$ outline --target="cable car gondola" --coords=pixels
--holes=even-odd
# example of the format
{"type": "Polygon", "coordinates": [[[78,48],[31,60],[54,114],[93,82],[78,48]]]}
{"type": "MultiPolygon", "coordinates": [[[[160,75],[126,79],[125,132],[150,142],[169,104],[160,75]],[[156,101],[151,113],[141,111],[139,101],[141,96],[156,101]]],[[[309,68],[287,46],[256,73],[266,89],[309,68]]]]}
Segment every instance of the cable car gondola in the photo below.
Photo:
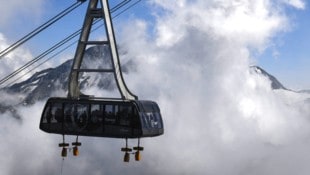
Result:
{"type": "Polygon", "coordinates": [[[124,161],[129,162],[129,152],[133,151],[128,146],[127,138],[138,138],[138,146],[133,148],[135,151],[135,158],[138,162],[141,158],[140,152],[145,148],[140,146],[140,138],[158,136],[164,133],[163,121],[161,116],[160,109],[156,102],[145,100],[138,100],[138,97],[130,92],[125,83],[122,74],[110,13],[108,0],[90,0],[85,17],[84,22],[75,54],[69,78],[68,89],[68,97],[50,97],[47,101],[41,116],[40,125],[40,129],[48,133],[61,134],[63,137],[63,142],[58,145],[63,148],[61,154],[63,157],[67,157],[67,151],[69,144],[65,142],[65,135],[77,135],[76,142],[72,142],[73,148],[73,155],[79,155],[78,148],[81,144],[78,140],[78,136],[108,137],[111,138],[126,138],[126,146],[120,150],[125,152],[124,161]],[[79,74],[85,72],[108,73],[113,73],[121,98],[101,98],[85,95],[79,91],[79,74]],[[111,57],[111,68],[105,69],[81,68],[82,63],[85,50],[88,45],[104,45],[109,46],[111,57]],[[93,22],[95,18],[103,19],[105,25],[105,29],[107,40],[103,41],[89,41],[89,36],[93,22]]]}
{"type": "Polygon", "coordinates": [[[91,136],[117,138],[137,138],[158,136],[163,134],[163,123],[158,105],[152,101],[130,100],[116,100],[94,99],[81,99],[77,100],[65,98],[53,97],[55,98],[49,98],[45,106],[40,123],[40,129],[46,132],[67,135],[91,136]]]}

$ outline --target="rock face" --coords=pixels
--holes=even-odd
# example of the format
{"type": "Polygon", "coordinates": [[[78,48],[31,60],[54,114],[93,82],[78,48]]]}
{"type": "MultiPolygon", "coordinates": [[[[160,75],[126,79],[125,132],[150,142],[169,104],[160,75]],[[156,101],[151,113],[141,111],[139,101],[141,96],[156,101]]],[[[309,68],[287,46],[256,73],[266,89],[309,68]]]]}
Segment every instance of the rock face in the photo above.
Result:
{"type": "Polygon", "coordinates": [[[274,89],[279,89],[290,90],[288,89],[281,84],[276,78],[268,73],[263,69],[257,66],[251,66],[250,68],[255,72],[262,75],[267,77],[271,82],[271,88],[274,89]]]}
{"type": "MultiPolygon", "coordinates": [[[[72,59],[71,59],[54,68],[51,68],[43,70],[34,74],[28,79],[24,81],[14,84],[11,86],[0,89],[0,95],[15,98],[11,100],[0,99],[0,113],[9,112],[15,112],[15,107],[21,105],[29,105],[34,103],[39,100],[44,100],[52,96],[56,92],[62,91],[64,93],[64,97],[67,94],[69,75],[73,61],[72,59]]],[[[112,68],[111,57],[108,46],[95,46],[87,49],[84,55],[84,59],[81,66],[83,68],[112,68]]],[[[113,73],[81,73],[79,77],[80,87],[82,89],[96,86],[97,87],[102,89],[111,90],[116,87],[113,73]]],[[[127,72],[126,65],[122,66],[123,72],[127,72]]],[[[18,118],[18,115],[13,114],[18,118]]]]}
{"type": "MultiPolygon", "coordinates": [[[[28,79],[24,81],[2,89],[0,89],[0,96],[12,97],[12,100],[6,100],[7,98],[0,99],[0,113],[10,112],[17,118],[19,118],[15,111],[15,107],[19,105],[27,105],[32,104],[39,100],[44,100],[52,96],[54,92],[61,91],[67,94],[69,75],[73,60],[69,60],[56,67],[43,70],[34,74],[28,79]]],[[[85,53],[83,62],[81,68],[97,68],[108,69],[112,67],[111,57],[108,46],[93,46],[95,47],[88,48],[85,53]]],[[[101,89],[112,90],[116,88],[116,86],[113,73],[81,73],[79,78],[80,86],[82,90],[86,88],[97,87],[101,89]]],[[[252,73],[256,73],[265,76],[270,80],[272,89],[277,89],[290,90],[285,87],[274,77],[258,66],[251,66],[250,68],[252,73]]],[[[123,73],[131,72],[127,69],[133,70],[136,68],[133,62],[128,62],[122,65],[122,69],[123,73]]],[[[301,93],[309,93],[310,90],[298,91],[301,93]]],[[[121,51],[121,55],[127,54],[121,51]]]]}
{"type": "MultiPolygon", "coordinates": [[[[53,92],[58,91],[62,91],[67,92],[68,86],[69,75],[73,61],[72,59],[65,62],[58,67],[46,69],[39,72],[37,72],[28,79],[22,82],[13,85],[4,89],[0,90],[5,92],[9,94],[13,94],[20,93],[25,95],[24,99],[21,102],[25,104],[32,104],[37,101],[45,99],[51,96],[53,92]]],[[[108,68],[112,66],[108,46],[96,46],[90,48],[86,51],[84,56],[84,60],[81,67],[84,68],[108,68]],[[102,65],[104,66],[97,66],[102,65]]],[[[96,74],[92,77],[90,73],[80,73],[80,83],[81,89],[94,86],[105,89],[112,89],[116,86],[113,83],[114,78],[113,74],[96,74]]]]}
{"type": "Polygon", "coordinates": [[[31,104],[38,100],[41,100],[47,97],[54,91],[58,89],[66,89],[66,84],[67,86],[69,72],[71,68],[72,60],[70,60],[57,67],[44,70],[36,73],[31,77],[25,81],[13,85],[7,89],[6,89],[8,93],[22,93],[26,95],[24,100],[22,101],[25,103],[29,103],[31,104]]]}

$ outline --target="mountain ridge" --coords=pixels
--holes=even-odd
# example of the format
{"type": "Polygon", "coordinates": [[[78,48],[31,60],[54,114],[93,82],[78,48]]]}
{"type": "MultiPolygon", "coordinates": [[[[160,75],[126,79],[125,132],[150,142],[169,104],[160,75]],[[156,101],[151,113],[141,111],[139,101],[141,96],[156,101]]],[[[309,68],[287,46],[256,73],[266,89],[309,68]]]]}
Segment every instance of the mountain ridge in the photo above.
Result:
{"type": "MultiPolygon", "coordinates": [[[[22,94],[21,97],[11,104],[3,103],[0,100],[0,113],[11,111],[18,119],[18,116],[14,112],[16,106],[23,105],[29,105],[33,104],[37,101],[44,100],[52,96],[55,91],[63,91],[65,95],[68,88],[69,74],[71,70],[71,66],[74,60],[72,59],[66,61],[60,65],[54,68],[49,68],[35,73],[29,78],[24,81],[14,84],[12,86],[0,89],[0,93],[6,93],[9,95],[22,94]]],[[[108,46],[102,46],[94,46],[87,49],[84,56],[84,60],[81,66],[83,68],[112,68],[111,55],[108,46]]],[[[99,74],[93,77],[85,73],[80,76],[80,88],[83,89],[96,86],[101,89],[112,90],[116,88],[113,75],[112,76],[99,74]]],[[[267,77],[270,80],[272,89],[281,89],[285,90],[292,91],[283,85],[273,76],[259,66],[250,66],[249,70],[253,70],[253,72],[267,77]]],[[[131,70],[133,65],[132,61],[122,65],[121,66],[124,73],[129,72],[129,66],[131,70]]],[[[299,93],[310,93],[310,90],[304,90],[302,91],[293,91],[299,93]]],[[[121,54],[126,54],[125,52],[121,54]]]]}
{"type": "Polygon", "coordinates": [[[260,67],[258,66],[250,66],[250,69],[254,70],[256,73],[266,76],[271,82],[271,88],[274,89],[281,89],[288,90],[292,91],[291,90],[287,88],[276,78],[272,75],[270,74],[266,71],[260,67]]]}

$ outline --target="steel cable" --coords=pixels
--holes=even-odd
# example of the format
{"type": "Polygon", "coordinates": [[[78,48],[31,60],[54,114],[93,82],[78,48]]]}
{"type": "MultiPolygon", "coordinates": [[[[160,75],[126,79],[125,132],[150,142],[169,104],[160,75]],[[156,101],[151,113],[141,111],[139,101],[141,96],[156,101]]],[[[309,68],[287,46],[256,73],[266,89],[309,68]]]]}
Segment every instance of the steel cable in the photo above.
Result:
{"type": "Polygon", "coordinates": [[[11,45],[7,48],[0,52],[0,59],[21,45],[35,36],[53,24],[66,15],[81,5],[84,2],[77,1],[77,2],[73,4],[46,22],[29,33],[13,44],[11,45]]]}
{"type": "MultiPolygon", "coordinates": [[[[46,56],[65,44],[80,34],[82,29],[78,30],[67,37],[39,55],[32,60],[27,63],[23,66],[13,72],[2,79],[0,81],[0,85],[4,84],[6,82],[32,65],[42,59],[46,56]]],[[[63,49],[47,59],[42,63],[41,63],[18,78],[16,79],[8,85],[9,87],[13,83],[15,82],[43,64],[49,60],[53,58],[70,47],[78,41],[74,41],[76,42],[72,43],[68,46],[63,49]]],[[[120,9],[133,0],[124,0],[111,9],[111,12],[115,12],[119,9],[120,9]]],[[[114,16],[111,18],[113,19],[117,17],[140,2],[142,1],[140,0],[139,0],[132,4],[131,5],[114,16]]],[[[91,32],[95,31],[104,25],[102,24],[97,27],[91,31],[91,32]]],[[[93,24],[93,25],[97,24],[100,20],[96,19],[93,24]]]]}

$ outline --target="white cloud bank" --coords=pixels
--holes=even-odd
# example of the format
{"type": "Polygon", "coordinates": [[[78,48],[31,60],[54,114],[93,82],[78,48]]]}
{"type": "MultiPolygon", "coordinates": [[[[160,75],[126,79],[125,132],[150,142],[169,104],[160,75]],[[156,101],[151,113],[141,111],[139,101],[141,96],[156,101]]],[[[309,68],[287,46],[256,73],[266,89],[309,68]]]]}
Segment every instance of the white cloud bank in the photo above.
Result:
{"type": "MultiPolygon", "coordinates": [[[[289,21],[285,15],[283,2],[299,8],[303,1],[237,0],[233,1],[193,0],[166,1],[162,0],[153,0],[151,4],[162,10],[154,26],[155,37],[151,39],[147,35],[148,27],[145,21],[131,21],[130,28],[124,30],[126,34],[122,39],[122,45],[128,50],[128,54],[138,65],[136,72],[125,77],[130,88],[139,95],[140,99],[153,99],[159,103],[165,123],[165,134],[160,137],[142,140],[145,149],[142,162],[123,163],[119,149],[125,143],[121,140],[94,138],[81,138],[83,144],[80,158],[66,158],[63,174],[208,174],[221,175],[225,174],[236,175],[285,175],[298,174],[305,175],[310,172],[309,162],[310,158],[310,125],[309,121],[310,113],[309,104],[304,101],[308,96],[280,90],[270,90],[270,82],[264,77],[253,74],[249,70],[251,59],[251,50],[263,50],[278,32],[285,31],[289,21]]],[[[38,130],[39,115],[43,104],[37,104],[31,108],[22,108],[18,111],[24,115],[22,124],[16,124],[8,116],[1,117],[1,133],[8,133],[2,139],[0,150],[2,156],[0,160],[1,170],[7,174],[53,174],[60,172],[61,157],[58,157],[60,150],[57,146],[57,142],[61,141],[61,137],[46,134],[38,130]]],[[[129,144],[135,146],[134,141],[129,144]]]]}
{"type": "Polygon", "coordinates": [[[301,0],[284,0],[284,2],[290,5],[291,5],[296,8],[300,9],[304,9],[305,7],[305,2],[304,2],[301,0]]]}
{"type": "MultiPolygon", "coordinates": [[[[1,0],[0,11],[1,12],[0,19],[0,51],[4,50],[16,41],[12,41],[4,36],[3,31],[11,30],[11,32],[14,31],[19,34],[23,34],[27,32],[23,27],[18,27],[17,29],[12,27],[22,23],[20,21],[31,21],[36,21],[43,11],[43,7],[44,1],[40,0],[27,0],[29,1],[13,0],[7,1],[1,0]]],[[[20,47],[2,58],[0,58],[0,77],[2,78],[22,66],[33,58],[33,56],[29,50],[25,48],[20,47]]]]}
{"type": "MultiPolygon", "coordinates": [[[[28,50],[24,48],[19,48],[1,58],[0,61],[0,74],[1,78],[3,78],[10,73],[11,73],[19,68],[32,59],[33,56],[32,55],[29,50],[28,50]]],[[[3,34],[0,33],[0,51],[2,51],[9,47],[10,46],[8,43],[7,38],[4,37],[3,34]]]]}

